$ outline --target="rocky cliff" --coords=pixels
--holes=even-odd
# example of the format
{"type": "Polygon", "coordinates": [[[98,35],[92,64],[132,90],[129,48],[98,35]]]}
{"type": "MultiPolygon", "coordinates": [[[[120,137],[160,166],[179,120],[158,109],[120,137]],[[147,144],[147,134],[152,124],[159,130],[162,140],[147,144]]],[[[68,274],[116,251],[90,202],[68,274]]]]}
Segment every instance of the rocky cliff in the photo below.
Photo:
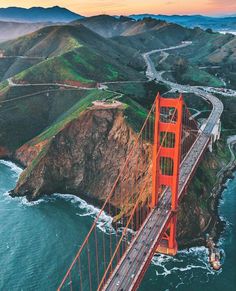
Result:
{"type": "MultiPolygon", "coordinates": [[[[125,119],[123,108],[117,108],[93,106],[68,124],[57,134],[53,138],[42,143],[31,146],[27,144],[20,148],[16,153],[16,158],[27,167],[22,174],[16,187],[12,192],[12,195],[22,196],[26,195],[29,200],[34,200],[45,194],[51,194],[56,192],[63,193],[70,193],[81,196],[86,199],[97,201],[94,203],[101,203],[108,194],[124,163],[136,139],[137,135],[127,123],[125,119]]],[[[126,188],[130,179],[137,179],[138,186],[139,188],[145,179],[150,179],[150,167],[151,153],[150,146],[147,142],[143,142],[135,153],[132,160],[128,165],[123,178],[119,187],[126,188]],[[135,178],[133,172],[137,172],[135,168],[136,165],[134,161],[139,159],[142,166],[135,178]]],[[[114,199],[113,204],[117,204],[114,199]]]]}

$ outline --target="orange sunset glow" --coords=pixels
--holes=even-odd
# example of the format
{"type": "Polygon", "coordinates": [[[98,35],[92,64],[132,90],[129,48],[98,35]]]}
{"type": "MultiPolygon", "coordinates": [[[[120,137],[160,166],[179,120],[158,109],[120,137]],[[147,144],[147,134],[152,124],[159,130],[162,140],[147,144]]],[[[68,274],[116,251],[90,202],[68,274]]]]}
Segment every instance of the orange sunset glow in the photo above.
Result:
{"type": "Polygon", "coordinates": [[[50,7],[56,5],[67,8],[73,11],[86,16],[88,15],[103,14],[103,13],[110,14],[127,15],[135,13],[144,13],[167,14],[200,14],[213,15],[230,14],[236,12],[236,1],[234,0],[194,0],[149,0],[145,1],[141,0],[119,0],[115,1],[109,0],[66,0],[68,1],[60,0],[33,0],[35,1],[27,0],[18,1],[12,0],[0,0],[0,7],[19,6],[28,8],[34,6],[50,7]]]}

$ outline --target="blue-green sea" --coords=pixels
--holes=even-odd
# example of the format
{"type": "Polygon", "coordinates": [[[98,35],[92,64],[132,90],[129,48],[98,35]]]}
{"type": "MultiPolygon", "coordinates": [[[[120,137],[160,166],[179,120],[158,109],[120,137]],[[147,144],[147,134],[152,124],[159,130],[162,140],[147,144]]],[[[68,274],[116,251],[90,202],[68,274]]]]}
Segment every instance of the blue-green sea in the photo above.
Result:
{"type": "MultiPolygon", "coordinates": [[[[29,203],[25,198],[11,198],[8,193],[15,185],[21,170],[17,165],[7,161],[0,161],[0,290],[6,291],[17,290],[56,290],[66,270],[88,231],[99,209],[74,196],[56,194],[33,203],[29,203]]],[[[139,289],[149,291],[160,290],[213,291],[230,291],[236,290],[236,178],[227,182],[227,188],[223,193],[219,208],[220,215],[226,222],[226,227],[219,242],[219,246],[225,253],[223,267],[220,272],[215,272],[208,266],[208,251],[203,247],[193,248],[189,250],[181,251],[174,258],[161,255],[155,257],[139,289]]],[[[104,221],[108,222],[111,218],[105,215],[98,224],[99,231],[104,231],[104,221]]]]}

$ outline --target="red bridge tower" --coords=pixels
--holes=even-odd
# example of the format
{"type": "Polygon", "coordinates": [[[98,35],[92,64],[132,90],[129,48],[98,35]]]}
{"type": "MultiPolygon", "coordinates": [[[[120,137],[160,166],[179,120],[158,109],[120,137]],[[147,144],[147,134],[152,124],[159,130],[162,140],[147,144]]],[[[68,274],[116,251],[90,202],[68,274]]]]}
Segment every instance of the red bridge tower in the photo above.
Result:
{"type": "Polygon", "coordinates": [[[183,99],[181,94],[179,98],[163,98],[158,95],[156,99],[155,124],[154,133],[153,164],[153,171],[152,206],[153,208],[157,206],[160,199],[166,193],[165,189],[169,188],[171,192],[171,206],[172,214],[157,251],[158,252],[171,255],[175,255],[177,253],[176,230],[177,219],[178,197],[179,173],[180,166],[181,148],[182,121],[183,111],[183,99]]]}

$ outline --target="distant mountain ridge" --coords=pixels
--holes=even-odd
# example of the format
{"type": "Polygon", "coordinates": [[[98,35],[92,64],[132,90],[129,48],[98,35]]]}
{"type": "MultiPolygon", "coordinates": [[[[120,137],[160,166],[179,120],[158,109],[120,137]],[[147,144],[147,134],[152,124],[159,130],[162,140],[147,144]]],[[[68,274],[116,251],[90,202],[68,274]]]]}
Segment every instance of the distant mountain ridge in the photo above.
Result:
{"type": "Polygon", "coordinates": [[[74,21],[74,20],[83,18],[84,17],[71,11],[65,8],[64,8],[57,6],[53,6],[55,7],[46,8],[38,7],[34,7],[27,9],[18,7],[0,8],[0,21],[5,21],[26,22],[69,22],[74,21]]]}
{"type": "Polygon", "coordinates": [[[52,23],[46,22],[25,23],[17,22],[12,22],[0,21],[0,43],[4,41],[5,41],[16,38],[35,31],[46,26],[52,25],[52,23]]]}
{"type": "Polygon", "coordinates": [[[210,28],[218,31],[223,30],[228,31],[232,30],[236,30],[236,15],[226,16],[228,17],[214,17],[199,15],[172,15],[150,14],[140,14],[136,15],[135,14],[128,16],[136,20],[140,20],[146,18],[150,18],[171,22],[187,27],[192,28],[197,26],[205,29],[210,28]]]}
{"type": "MultiPolygon", "coordinates": [[[[135,20],[141,20],[145,18],[151,18],[174,23],[187,27],[191,28],[196,27],[200,27],[204,29],[210,28],[217,31],[236,31],[236,14],[233,12],[231,15],[222,17],[213,17],[201,15],[173,15],[151,14],[133,14],[128,17],[124,17],[122,25],[118,24],[117,32],[113,32],[114,36],[119,34],[119,30],[125,30],[126,23],[131,18],[135,20]]],[[[57,23],[55,22],[66,23],[86,19],[91,17],[85,17],[71,11],[65,8],[57,6],[47,8],[37,7],[33,7],[28,9],[19,7],[0,8],[0,21],[15,22],[31,23],[42,22],[50,22],[57,23]]],[[[97,20],[97,15],[92,17],[94,24],[97,20]]],[[[101,27],[96,30],[103,30],[101,27]]],[[[114,26],[117,24],[113,21],[114,26]]],[[[107,21],[108,15],[106,20],[105,18],[104,21],[107,21]]]]}

